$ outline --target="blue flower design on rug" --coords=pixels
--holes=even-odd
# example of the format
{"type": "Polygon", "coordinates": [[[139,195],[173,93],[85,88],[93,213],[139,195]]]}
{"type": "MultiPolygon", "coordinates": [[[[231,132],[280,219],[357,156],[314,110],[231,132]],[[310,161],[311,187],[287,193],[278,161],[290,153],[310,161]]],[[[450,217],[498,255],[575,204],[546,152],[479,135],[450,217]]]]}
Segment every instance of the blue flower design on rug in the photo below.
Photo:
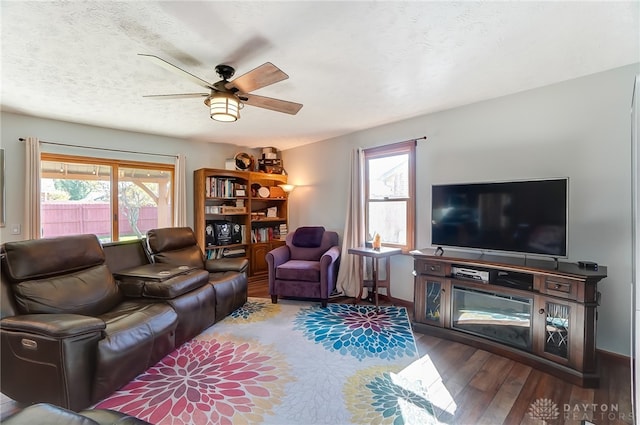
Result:
{"type": "Polygon", "coordinates": [[[248,298],[247,302],[241,307],[232,312],[225,320],[229,322],[246,323],[262,321],[266,320],[277,315],[281,310],[279,305],[260,299],[252,298],[248,298]]]}
{"type": "Polygon", "coordinates": [[[352,415],[351,419],[353,423],[364,424],[395,425],[416,424],[427,425],[436,423],[436,414],[430,399],[428,390],[421,381],[415,381],[404,376],[402,372],[397,373],[382,366],[375,366],[356,373],[347,380],[343,388],[344,401],[352,415]]]}
{"type": "Polygon", "coordinates": [[[414,338],[405,308],[392,306],[379,307],[377,313],[374,306],[341,304],[329,304],[326,308],[316,307],[305,308],[300,311],[294,321],[294,329],[303,331],[304,336],[310,340],[323,345],[326,349],[338,352],[343,355],[349,355],[361,360],[368,358],[378,358],[391,360],[404,356],[412,357],[417,354],[414,338]]]}
{"type": "Polygon", "coordinates": [[[385,418],[389,417],[394,419],[393,423],[398,425],[405,423],[402,410],[403,404],[399,403],[400,400],[404,401],[406,405],[410,405],[427,413],[432,417],[434,414],[433,406],[426,396],[417,392],[412,388],[407,385],[402,385],[394,380],[391,374],[385,373],[381,376],[377,377],[367,384],[366,388],[371,392],[371,396],[373,400],[372,406],[374,410],[378,412],[385,418]]]}

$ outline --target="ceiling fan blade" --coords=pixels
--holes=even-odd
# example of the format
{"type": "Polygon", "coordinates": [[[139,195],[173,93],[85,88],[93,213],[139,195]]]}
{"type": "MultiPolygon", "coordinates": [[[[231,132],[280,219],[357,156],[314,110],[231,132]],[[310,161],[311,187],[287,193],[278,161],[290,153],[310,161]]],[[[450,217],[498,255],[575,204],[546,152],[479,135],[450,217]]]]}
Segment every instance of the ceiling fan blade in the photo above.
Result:
{"type": "Polygon", "coordinates": [[[236,88],[239,92],[247,93],[289,78],[289,76],[277,67],[271,63],[268,62],[256,68],[225,84],[226,89],[231,89],[236,88]]]}
{"type": "Polygon", "coordinates": [[[244,104],[245,104],[288,114],[295,115],[301,109],[303,105],[298,103],[261,96],[250,94],[243,94],[239,95],[244,104]]]}
{"type": "Polygon", "coordinates": [[[187,78],[193,82],[199,85],[209,89],[213,89],[213,85],[210,83],[170,63],[161,58],[154,55],[142,54],[137,54],[146,58],[157,65],[166,69],[172,72],[187,78]]]}
{"type": "Polygon", "coordinates": [[[147,98],[164,99],[171,99],[190,98],[207,97],[211,95],[208,93],[185,93],[183,94],[172,94],[150,95],[144,95],[143,97],[147,98]]]}

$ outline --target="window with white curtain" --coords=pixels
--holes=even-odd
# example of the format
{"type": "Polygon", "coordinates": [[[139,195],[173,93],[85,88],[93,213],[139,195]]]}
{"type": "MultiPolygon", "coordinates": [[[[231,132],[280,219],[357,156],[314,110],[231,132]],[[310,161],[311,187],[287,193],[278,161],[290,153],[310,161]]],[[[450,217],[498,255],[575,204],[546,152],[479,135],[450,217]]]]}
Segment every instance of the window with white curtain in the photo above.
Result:
{"type": "Polygon", "coordinates": [[[364,150],[365,166],[365,227],[368,233],[368,241],[377,233],[381,236],[382,244],[386,246],[399,247],[406,251],[414,249],[415,219],[415,141],[408,141],[364,150]]]}
{"type": "Polygon", "coordinates": [[[174,179],[174,164],[151,163],[43,153],[41,157],[41,227],[42,237],[50,237],[74,234],[94,233],[104,242],[141,238],[149,229],[172,226],[173,219],[174,179]]]}

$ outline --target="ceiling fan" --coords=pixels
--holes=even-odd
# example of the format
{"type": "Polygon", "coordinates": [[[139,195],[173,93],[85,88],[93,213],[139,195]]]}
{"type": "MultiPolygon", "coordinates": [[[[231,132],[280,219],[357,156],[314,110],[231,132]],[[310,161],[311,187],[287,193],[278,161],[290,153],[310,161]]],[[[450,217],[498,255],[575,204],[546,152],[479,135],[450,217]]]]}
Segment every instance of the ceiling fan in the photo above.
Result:
{"type": "Polygon", "coordinates": [[[302,108],[303,104],[251,94],[250,92],[289,78],[284,72],[270,62],[265,63],[233,80],[229,81],[236,71],[233,67],[223,64],[217,65],[215,69],[221,80],[214,83],[210,83],[154,55],[139,54],[157,65],[182,76],[203,87],[209,89],[209,93],[191,93],[156,95],[148,95],[143,97],[163,99],[190,98],[205,97],[204,102],[210,109],[211,118],[218,121],[236,121],[239,117],[239,111],[245,105],[249,105],[289,114],[294,115],[302,108]]]}

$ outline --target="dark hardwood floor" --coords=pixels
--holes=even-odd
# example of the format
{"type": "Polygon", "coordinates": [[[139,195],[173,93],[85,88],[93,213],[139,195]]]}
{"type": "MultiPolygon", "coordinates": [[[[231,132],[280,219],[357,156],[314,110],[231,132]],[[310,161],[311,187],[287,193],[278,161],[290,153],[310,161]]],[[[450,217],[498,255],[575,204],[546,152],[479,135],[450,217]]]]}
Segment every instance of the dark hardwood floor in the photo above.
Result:
{"type": "MultiPolygon", "coordinates": [[[[542,416],[548,415],[546,424],[582,424],[584,419],[596,424],[633,424],[630,388],[631,373],[629,363],[610,355],[600,355],[601,383],[598,389],[587,389],[572,385],[551,375],[512,360],[466,345],[432,336],[415,333],[416,344],[421,357],[421,367],[428,377],[429,395],[442,423],[468,425],[492,425],[543,424],[542,416]],[[532,407],[540,407],[537,416],[531,417],[532,407]]],[[[249,285],[249,297],[269,298],[267,282],[263,280],[253,280],[249,285]]],[[[20,407],[4,395],[0,401],[1,420],[20,407]]],[[[353,302],[353,298],[333,298],[331,302],[353,302]]]]}
{"type": "MultiPolygon", "coordinates": [[[[429,377],[429,394],[441,422],[449,424],[472,425],[492,425],[543,424],[542,415],[546,413],[550,414],[546,424],[581,424],[586,420],[598,425],[633,424],[631,401],[631,375],[629,362],[611,355],[600,355],[601,381],[598,389],[588,389],[573,385],[551,375],[504,357],[463,344],[436,337],[415,332],[416,343],[429,377]],[[533,406],[542,407],[537,416],[531,417],[533,406]],[[557,409],[558,417],[554,415],[554,404],[557,409]]],[[[249,284],[249,297],[269,298],[267,281],[256,280],[249,284]]],[[[331,302],[353,302],[353,298],[333,298],[331,302]]],[[[388,300],[383,300],[382,304],[389,304],[388,300]]]]}

